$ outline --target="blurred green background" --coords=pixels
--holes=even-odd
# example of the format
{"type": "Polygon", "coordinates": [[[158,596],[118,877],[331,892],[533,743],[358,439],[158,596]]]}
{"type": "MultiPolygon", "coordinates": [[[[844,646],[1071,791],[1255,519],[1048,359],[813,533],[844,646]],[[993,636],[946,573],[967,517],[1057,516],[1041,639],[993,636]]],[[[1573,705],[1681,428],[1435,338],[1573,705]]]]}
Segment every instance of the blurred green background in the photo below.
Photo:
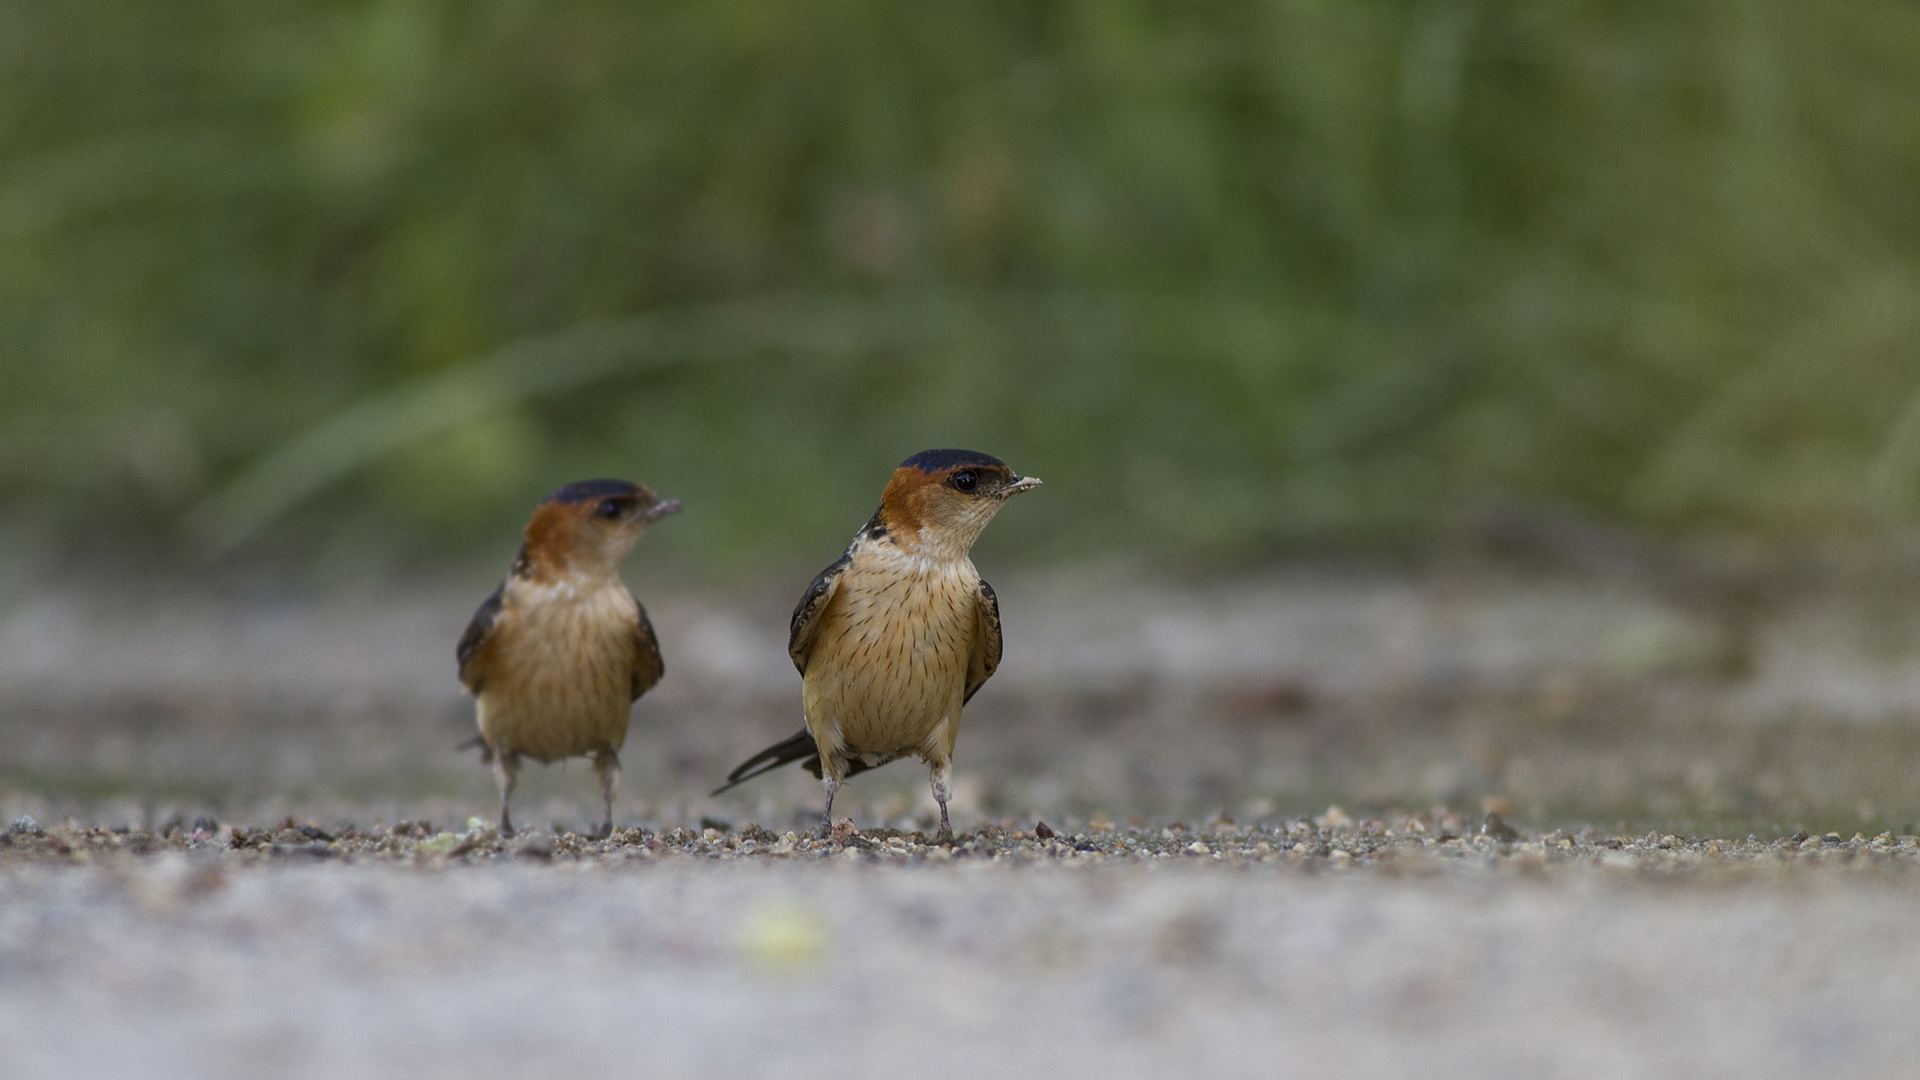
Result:
{"type": "Polygon", "coordinates": [[[929,445],[985,448],[1050,484],[994,530],[1000,550],[1043,561],[1095,552],[1244,561],[1315,547],[1414,543],[1488,497],[1533,501],[1662,530],[1719,530],[1770,538],[1904,534],[1920,501],[1920,7],[1904,0],[1802,3],[1400,2],[727,3],[500,0],[0,0],[0,545],[30,565],[98,557],[193,565],[208,556],[387,571],[457,555],[503,559],[532,502],[567,479],[628,475],[688,502],[652,550],[716,569],[830,554],[865,516],[893,462],[929,445]]]}

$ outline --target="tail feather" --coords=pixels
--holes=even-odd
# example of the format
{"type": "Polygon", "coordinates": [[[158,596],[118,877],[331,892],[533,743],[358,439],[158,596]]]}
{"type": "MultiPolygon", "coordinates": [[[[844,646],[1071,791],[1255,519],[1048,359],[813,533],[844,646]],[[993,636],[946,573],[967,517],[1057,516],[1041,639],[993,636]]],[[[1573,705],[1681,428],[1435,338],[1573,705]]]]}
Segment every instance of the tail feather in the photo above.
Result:
{"type": "Polygon", "coordinates": [[[456,745],[455,750],[460,751],[471,749],[478,749],[481,754],[482,764],[491,764],[494,757],[492,747],[488,744],[483,736],[475,736],[456,745]]]}
{"type": "MultiPolygon", "coordinates": [[[[748,780],[793,762],[800,762],[802,768],[817,778],[823,777],[823,770],[816,744],[808,730],[804,729],[789,738],[764,749],[740,764],[727,777],[728,783],[710,793],[710,797],[720,794],[748,780]]],[[[847,762],[845,776],[850,777],[874,767],[857,758],[847,762]]]]}
{"type": "Polygon", "coordinates": [[[809,731],[804,729],[793,736],[766,748],[747,759],[728,774],[727,783],[709,794],[716,796],[754,777],[793,762],[808,759],[805,767],[819,776],[819,761],[817,747],[809,731]]]}

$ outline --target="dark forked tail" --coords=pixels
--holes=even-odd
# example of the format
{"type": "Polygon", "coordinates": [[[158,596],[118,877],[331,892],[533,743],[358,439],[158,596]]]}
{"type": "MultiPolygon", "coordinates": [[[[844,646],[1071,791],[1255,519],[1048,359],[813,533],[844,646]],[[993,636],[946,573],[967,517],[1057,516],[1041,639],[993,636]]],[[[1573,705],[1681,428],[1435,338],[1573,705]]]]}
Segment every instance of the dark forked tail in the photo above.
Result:
{"type": "MultiPolygon", "coordinates": [[[[822,768],[815,742],[808,730],[804,729],[793,736],[758,752],[735,768],[727,777],[728,783],[710,793],[709,797],[716,796],[754,777],[793,762],[799,761],[803,768],[817,778],[822,777],[822,768]]],[[[874,767],[857,758],[848,762],[845,774],[848,778],[874,767]]]]}
{"type": "Polygon", "coordinates": [[[755,754],[735,768],[727,777],[728,783],[710,793],[710,797],[718,795],[752,778],[795,761],[807,760],[806,767],[817,776],[819,772],[818,751],[810,731],[803,729],[798,733],[755,754]]]}

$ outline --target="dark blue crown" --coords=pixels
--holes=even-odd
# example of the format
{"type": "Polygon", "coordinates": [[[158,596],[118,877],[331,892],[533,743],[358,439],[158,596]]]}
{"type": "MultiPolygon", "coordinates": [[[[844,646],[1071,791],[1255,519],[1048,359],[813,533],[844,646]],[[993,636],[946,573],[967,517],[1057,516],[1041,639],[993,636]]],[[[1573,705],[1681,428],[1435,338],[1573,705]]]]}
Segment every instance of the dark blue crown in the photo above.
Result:
{"type": "Polygon", "coordinates": [[[645,489],[629,481],[613,479],[597,479],[571,483],[555,491],[546,501],[570,504],[586,502],[612,496],[637,496],[643,494],[645,489]]]}
{"type": "Polygon", "coordinates": [[[1009,468],[1000,459],[980,452],[954,449],[936,449],[921,452],[910,457],[901,463],[901,468],[912,467],[928,474],[948,469],[964,466],[987,467],[1003,469],[1009,468]]]}

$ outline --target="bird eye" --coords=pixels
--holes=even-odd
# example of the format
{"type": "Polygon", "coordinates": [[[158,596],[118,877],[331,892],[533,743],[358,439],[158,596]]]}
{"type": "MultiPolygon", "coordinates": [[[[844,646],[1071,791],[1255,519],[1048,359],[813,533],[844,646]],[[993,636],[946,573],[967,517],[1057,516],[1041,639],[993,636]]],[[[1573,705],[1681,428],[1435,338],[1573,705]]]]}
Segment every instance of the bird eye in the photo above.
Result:
{"type": "Polygon", "coordinates": [[[597,507],[596,512],[599,517],[610,520],[617,519],[622,515],[623,507],[619,500],[613,499],[603,500],[597,507]]]}
{"type": "Polygon", "coordinates": [[[954,474],[951,479],[952,486],[964,493],[974,492],[978,485],[978,475],[972,470],[963,470],[954,474]]]}

